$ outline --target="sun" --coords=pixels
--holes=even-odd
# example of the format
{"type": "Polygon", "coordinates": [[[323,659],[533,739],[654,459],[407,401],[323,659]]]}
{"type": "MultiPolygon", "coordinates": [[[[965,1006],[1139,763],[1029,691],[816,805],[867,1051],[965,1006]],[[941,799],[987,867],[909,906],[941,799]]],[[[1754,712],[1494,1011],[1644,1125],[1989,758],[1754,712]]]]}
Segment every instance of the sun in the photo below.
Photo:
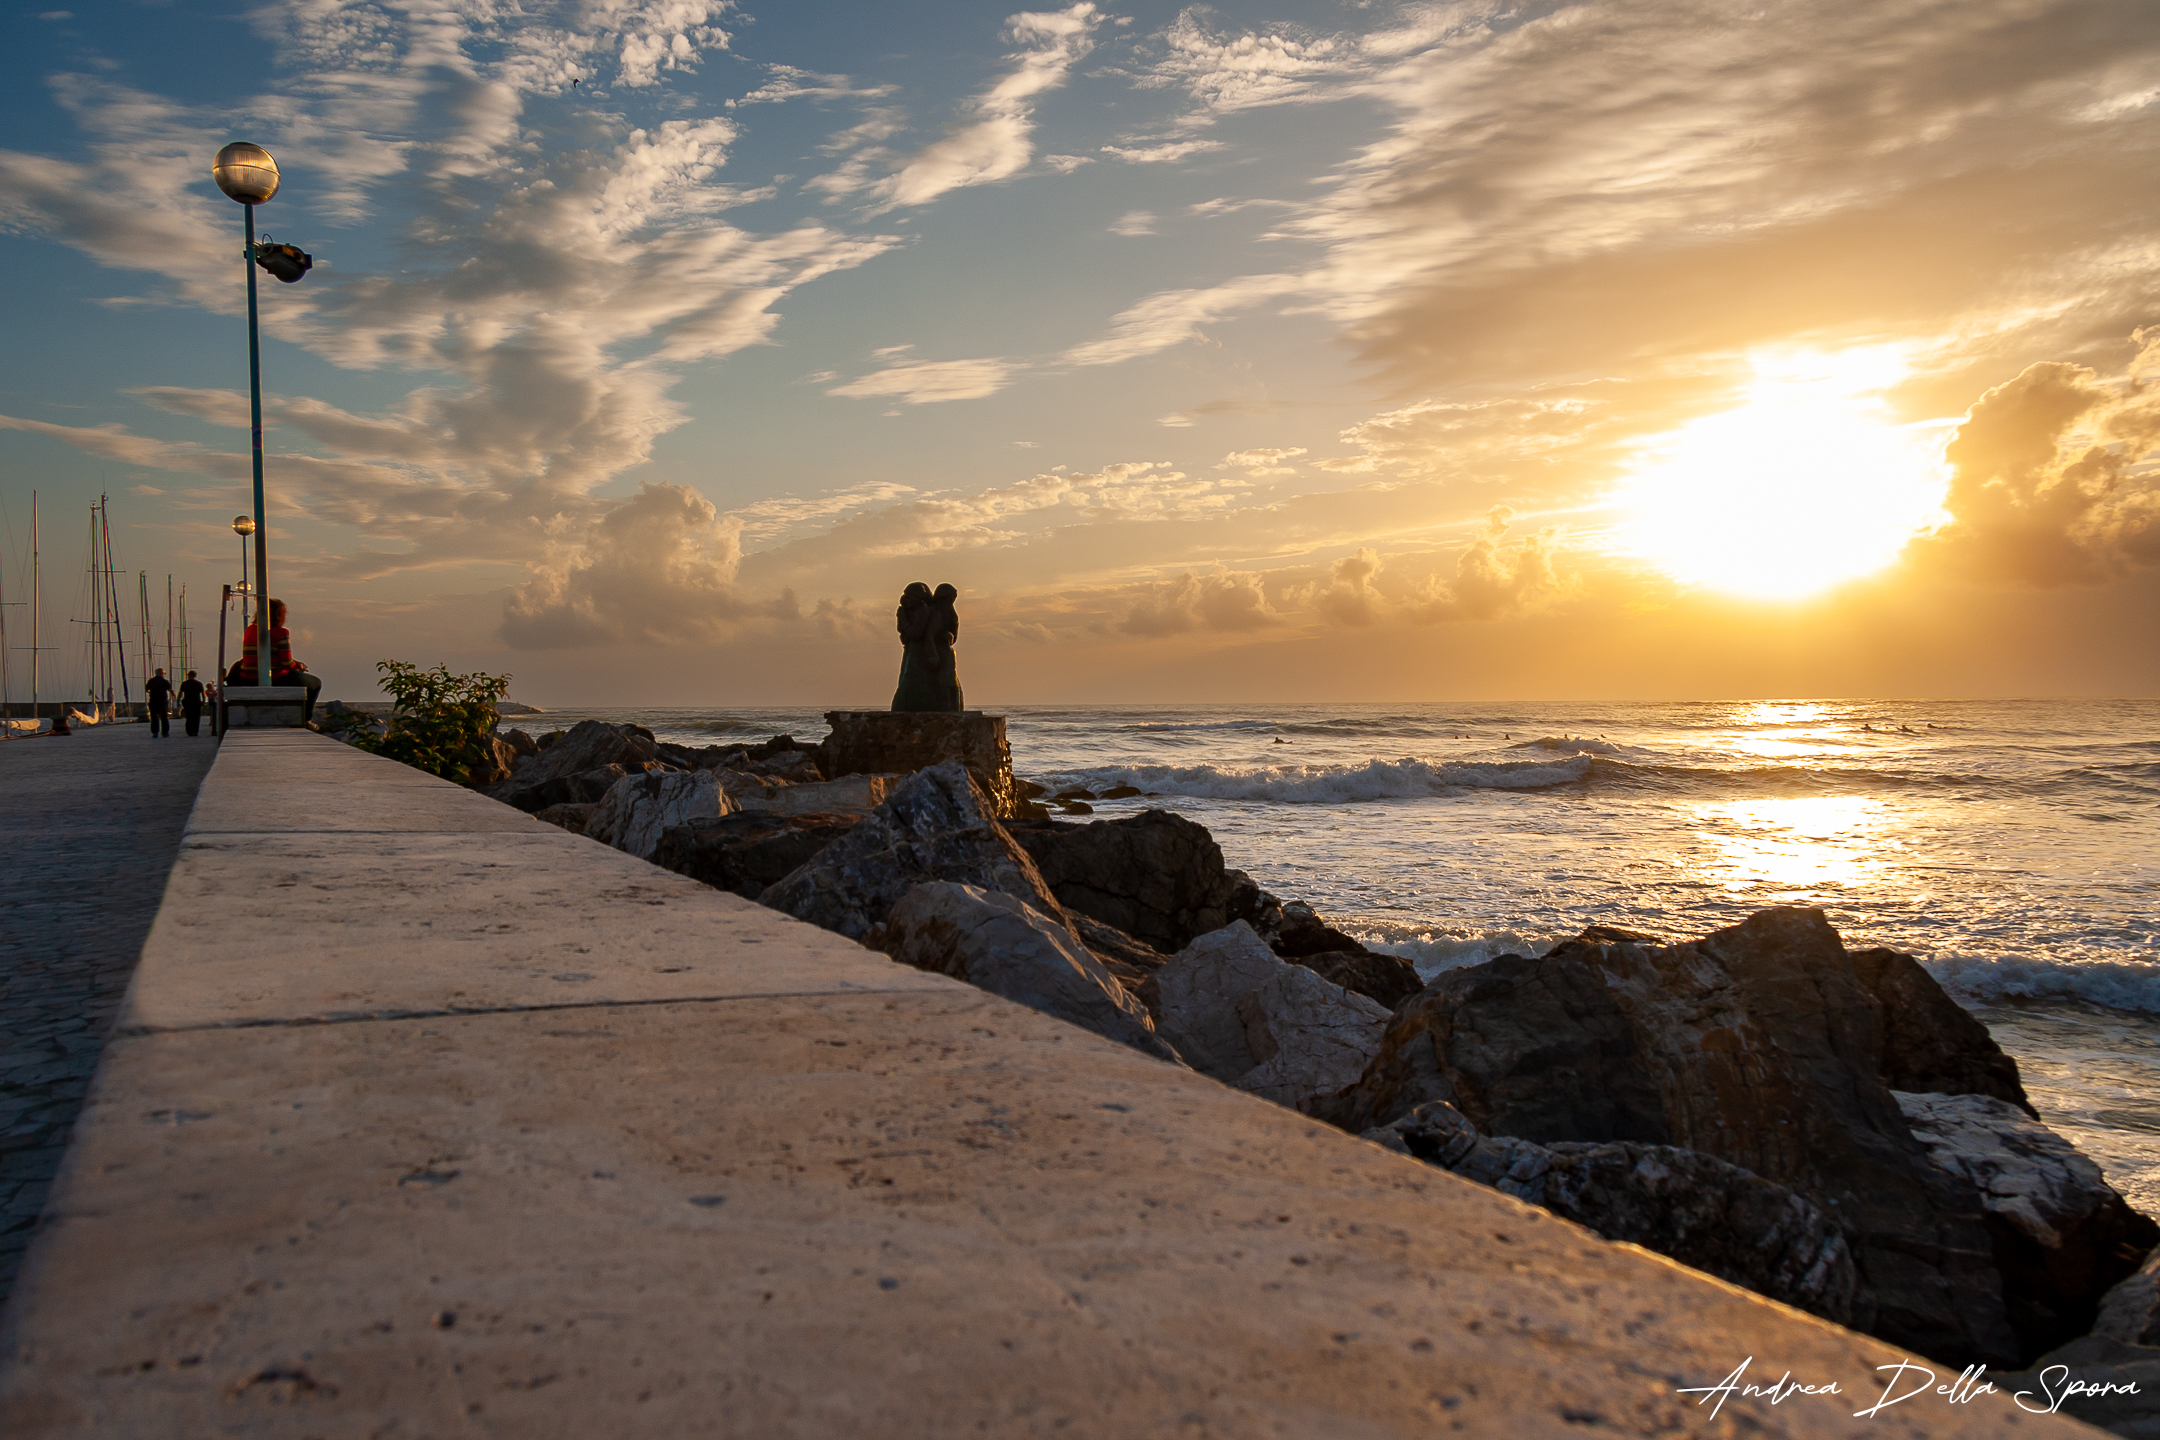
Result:
{"type": "Polygon", "coordinates": [[[1755,379],[1741,408],[1697,420],[1641,443],[1620,496],[1623,546],[1683,583],[1759,599],[1798,600],[1887,567],[1915,534],[1943,523],[1948,477],[1940,455],[1944,422],[1894,423],[1881,394],[1909,373],[1900,346],[1878,346],[1832,354],[1789,352],[1751,356],[1755,379]]]}

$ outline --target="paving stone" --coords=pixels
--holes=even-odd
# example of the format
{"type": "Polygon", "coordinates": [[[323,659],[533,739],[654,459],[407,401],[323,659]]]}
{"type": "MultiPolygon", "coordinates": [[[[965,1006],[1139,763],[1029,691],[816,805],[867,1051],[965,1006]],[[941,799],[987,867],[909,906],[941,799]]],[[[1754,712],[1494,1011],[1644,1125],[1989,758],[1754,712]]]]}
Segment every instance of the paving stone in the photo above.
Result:
{"type": "Polygon", "coordinates": [[[6,797],[7,824],[0,826],[0,1128],[0,1301],[4,1305],[86,1091],[159,903],[192,804],[219,746],[210,736],[153,741],[143,724],[78,731],[74,736],[0,742],[0,794],[6,797]]]}

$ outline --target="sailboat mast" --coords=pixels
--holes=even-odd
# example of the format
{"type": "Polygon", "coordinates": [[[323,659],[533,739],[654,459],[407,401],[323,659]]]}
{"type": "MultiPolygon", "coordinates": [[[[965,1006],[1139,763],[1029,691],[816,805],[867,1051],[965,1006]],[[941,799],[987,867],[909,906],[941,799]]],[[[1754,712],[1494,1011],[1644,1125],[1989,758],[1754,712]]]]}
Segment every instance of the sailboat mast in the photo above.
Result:
{"type": "Polygon", "coordinates": [[[37,491],[33,490],[32,583],[32,720],[36,720],[38,711],[41,652],[41,596],[42,592],[37,491]]]}
{"type": "Polygon", "coordinates": [[[166,652],[168,677],[169,681],[177,673],[174,651],[174,601],[173,576],[168,572],[167,597],[166,652]]]}
{"type": "MultiPolygon", "coordinates": [[[[122,703],[133,704],[126,662],[124,630],[117,595],[117,574],[112,558],[109,512],[106,495],[101,494],[99,506],[102,523],[105,577],[110,605],[113,652],[119,674],[122,703]]],[[[108,703],[111,698],[108,678],[108,703]]]]}

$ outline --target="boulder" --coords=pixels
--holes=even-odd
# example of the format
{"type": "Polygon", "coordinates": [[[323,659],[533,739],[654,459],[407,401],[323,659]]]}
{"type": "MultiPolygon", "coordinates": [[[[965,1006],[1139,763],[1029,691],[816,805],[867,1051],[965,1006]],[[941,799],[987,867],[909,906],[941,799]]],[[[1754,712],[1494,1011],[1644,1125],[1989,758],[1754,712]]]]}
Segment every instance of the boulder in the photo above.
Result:
{"type": "Polygon", "coordinates": [[[1263,944],[1248,924],[1241,921],[1198,938],[1158,970],[1147,984],[1160,1032],[1193,1067],[1244,1090],[1288,1106],[1301,1107],[1317,1096],[1334,1092],[1360,1074],[1379,1044],[1389,1013],[1373,1001],[1332,984],[1310,970],[1284,962],[1263,944]]]}
{"type": "Polygon", "coordinates": [[[1361,947],[1355,950],[1337,950],[1299,956],[1293,963],[1307,967],[1332,983],[1372,999],[1390,1012],[1421,991],[1423,983],[1413,965],[1399,957],[1368,951],[1361,947]]]}
{"type": "Polygon", "coordinates": [[[722,770],[721,779],[741,808],[762,810],[776,814],[866,814],[886,801],[904,777],[880,775],[852,775],[829,781],[819,781],[797,784],[771,777],[745,775],[736,777],[722,770]]]}
{"type": "Polygon", "coordinates": [[[1142,992],[1148,980],[1168,962],[1170,957],[1139,940],[1080,912],[1067,909],[1067,921],[1090,951],[1121,984],[1138,995],[1142,992]]]}
{"type": "Polygon", "coordinates": [[[1484,1137],[1454,1108],[1436,1101],[1364,1137],[1492,1187],[1590,1228],[1605,1239],[1637,1244],[1722,1279],[1839,1324],[1850,1324],[1859,1290],[1858,1273],[1843,1231],[1807,1197],[1724,1161],[1692,1150],[1627,1142],[1541,1146],[1515,1137],[1484,1137]]]}
{"type": "Polygon", "coordinates": [[[850,831],[760,895],[761,903],[859,941],[885,920],[892,906],[917,884],[943,879],[1014,896],[1057,919],[1064,913],[1028,856],[997,823],[989,801],[962,762],[952,759],[910,776],[850,831]]]}
{"type": "Polygon", "coordinates": [[[1880,948],[1849,952],[1855,974],[1882,1006],[1883,1046],[1878,1069],[1884,1084],[1894,1092],[1989,1095],[2016,1105],[2035,1120],[2039,1118],[2024,1092],[2015,1060],[2003,1052],[1979,1020],[1955,1002],[1914,958],[1894,951],[1880,948]]]}
{"type": "Polygon", "coordinates": [[[745,810],[712,818],[700,818],[666,829],[654,858],[657,865],[753,900],[760,899],[765,889],[802,866],[854,827],[859,815],[781,815],[745,810]]]}
{"type": "Polygon", "coordinates": [[[1986,1095],[1897,1093],[1896,1098],[1915,1135],[1939,1166],[1972,1182],[1980,1196],[2009,1313],[2024,1356],[2036,1356],[2093,1330],[2103,1296],[2133,1275],[2160,1238],[2160,1226],[2131,1209],[2105,1182],[2099,1167],[2067,1141],[2009,1101],[1986,1095]]]}
{"type": "Polygon", "coordinates": [[[1005,718],[976,712],[835,712],[825,715],[832,731],[818,749],[818,764],[824,776],[835,779],[852,774],[906,774],[956,760],[967,769],[986,798],[992,817],[1009,818],[1042,812],[1020,797],[1012,771],[1005,718]]]}
{"type": "Polygon", "coordinates": [[[579,778],[615,765],[623,767],[616,775],[643,768],[657,758],[657,748],[650,731],[641,726],[586,720],[567,731],[537,741],[538,753],[521,759],[512,775],[487,789],[488,795],[532,813],[553,804],[600,800],[603,795],[589,794],[579,778]]]}
{"type": "Polygon", "coordinates": [[[591,813],[597,806],[597,802],[587,803],[570,803],[551,805],[533,815],[535,819],[558,826],[574,834],[584,835],[586,823],[591,813]]]}
{"type": "Polygon", "coordinates": [[[1976,1189],[1932,1162],[1876,1071],[1883,1048],[1881,1006],[1861,984],[1834,930],[1817,910],[1779,908],[1697,941],[1665,945],[1587,935],[1535,960],[1514,956],[1445,973],[1397,1012],[1379,1053],[1355,1087],[1315,1105],[1314,1112],[1359,1132],[1388,1123],[1429,1100],[1453,1103],[1480,1131],[1542,1143],[1627,1141],[1702,1151],[1809,1196],[1844,1227],[1863,1281],[1856,1326],[1923,1355],[1957,1364],[2014,1362],[2018,1354],[1976,1189]]]}
{"type": "Polygon", "coordinates": [[[1286,958],[1296,958],[1325,953],[1364,952],[1364,947],[1352,937],[1325,923],[1307,903],[1300,901],[1289,901],[1273,906],[1255,927],[1276,952],[1286,958]]]}
{"type": "Polygon", "coordinates": [[[2160,1249],[2151,1250],[2137,1270],[2111,1288],[2103,1298],[2091,1333],[2132,1345],[2160,1347],[2160,1249]]]}
{"type": "Polygon", "coordinates": [[[1177,1053],[1160,1039],[1142,1005],[1111,976],[1065,924],[1012,896],[967,885],[935,881],[915,886],[893,906],[878,934],[879,948],[896,961],[951,977],[1157,1057],[1176,1062],[1177,1053]]]}
{"type": "Polygon", "coordinates": [[[490,734],[480,736],[460,749],[457,756],[465,764],[467,777],[462,783],[469,788],[481,790],[509,779],[519,758],[513,747],[499,736],[490,734]]]}
{"type": "Polygon", "coordinates": [[[1233,912],[1242,874],[1226,870],[1219,847],[1205,827],[1168,811],[1153,808],[1136,815],[1078,825],[1044,821],[1014,826],[1012,835],[1028,852],[1063,905],[1120,930],[1167,954],[1181,950],[1198,937],[1243,917],[1233,912]]]}
{"type": "Polygon", "coordinates": [[[2096,1334],[2076,1339],[2034,1361],[2025,1371],[2006,1374],[1991,1372],[1986,1378],[1999,1392],[2013,1397],[2013,1403],[2032,1412],[2062,1414],[2127,1440],[2160,1440],[2160,1349],[2130,1344],[2096,1334]]]}
{"type": "Polygon", "coordinates": [[[664,830],[700,818],[718,818],[732,808],[710,772],[666,771],[627,776],[617,781],[588,815],[583,834],[645,860],[655,858],[664,830]]]}
{"type": "Polygon", "coordinates": [[[516,727],[498,732],[519,759],[535,756],[539,753],[539,746],[530,734],[516,727]]]}

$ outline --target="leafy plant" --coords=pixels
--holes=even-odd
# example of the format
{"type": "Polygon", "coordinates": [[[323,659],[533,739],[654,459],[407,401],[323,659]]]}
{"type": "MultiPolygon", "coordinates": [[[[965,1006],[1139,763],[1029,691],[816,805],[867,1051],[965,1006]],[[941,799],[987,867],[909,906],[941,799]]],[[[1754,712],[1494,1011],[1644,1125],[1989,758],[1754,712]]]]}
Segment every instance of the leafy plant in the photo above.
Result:
{"type": "Polygon", "coordinates": [[[382,660],[376,668],[385,675],[378,687],[392,696],[394,707],[387,730],[379,734],[361,732],[351,738],[356,747],[402,762],[460,784],[471,783],[475,767],[492,768],[492,741],[499,718],[497,704],[505,694],[511,677],[480,672],[456,676],[439,664],[429,671],[401,661],[382,660]]]}

